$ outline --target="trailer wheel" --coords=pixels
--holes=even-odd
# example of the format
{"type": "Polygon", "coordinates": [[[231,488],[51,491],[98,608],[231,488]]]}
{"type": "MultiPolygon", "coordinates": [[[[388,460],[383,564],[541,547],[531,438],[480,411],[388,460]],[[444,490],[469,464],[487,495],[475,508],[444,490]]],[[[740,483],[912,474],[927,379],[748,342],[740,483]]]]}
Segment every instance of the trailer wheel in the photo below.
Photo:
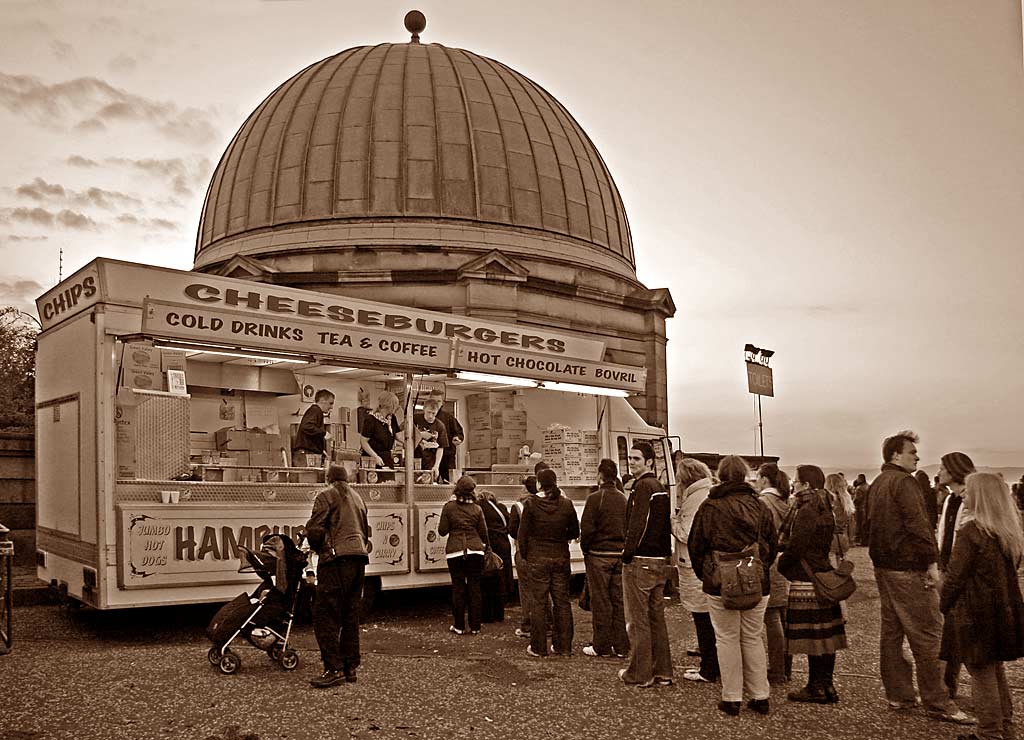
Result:
{"type": "Polygon", "coordinates": [[[281,653],[279,661],[282,668],[289,671],[296,669],[299,664],[299,654],[290,648],[281,653]]]}
{"type": "Polygon", "coordinates": [[[209,661],[211,665],[216,666],[220,665],[221,658],[220,647],[214,646],[209,649],[207,656],[209,661]]]}
{"type": "Polygon", "coordinates": [[[235,673],[239,668],[241,664],[240,658],[232,652],[228,651],[220,658],[219,667],[221,672],[229,675],[235,673]]]}

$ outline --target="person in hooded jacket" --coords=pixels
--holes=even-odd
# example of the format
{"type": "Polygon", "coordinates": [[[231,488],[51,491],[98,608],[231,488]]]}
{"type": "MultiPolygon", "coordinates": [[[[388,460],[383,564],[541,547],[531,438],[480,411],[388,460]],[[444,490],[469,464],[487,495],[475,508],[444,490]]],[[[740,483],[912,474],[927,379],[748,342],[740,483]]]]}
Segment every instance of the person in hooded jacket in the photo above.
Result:
{"type": "Polygon", "coordinates": [[[453,623],[448,629],[453,633],[460,636],[466,632],[466,614],[468,605],[468,628],[471,634],[479,633],[481,626],[481,581],[485,551],[488,546],[488,535],[483,513],[475,498],[475,480],[469,476],[462,476],[456,483],[453,499],[444,504],[438,525],[438,534],[446,537],[446,560],[452,583],[452,601],[453,623]]]}
{"type": "Polygon", "coordinates": [[[581,521],[581,548],[585,558],[586,576],[592,614],[593,642],[582,650],[584,654],[592,657],[603,656],[625,656],[630,648],[625,625],[622,582],[622,552],[624,545],[627,498],[619,487],[617,463],[610,459],[602,459],[598,465],[599,488],[587,497],[581,521]]]}
{"type": "Polygon", "coordinates": [[[572,502],[565,497],[557,485],[557,475],[552,469],[543,469],[536,475],[540,491],[525,502],[518,529],[518,545],[529,570],[529,581],[531,604],[531,624],[530,643],[526,652],[532,657],[545,657],[548,653],[545,606],[551,596],[554,625],[551,650],[558,655],[571,656],[573,635],[573,620],[569,594],[571,572],[568,543],[580,536],[579,520],[572,502]]]}
{"type": "Polygon", "coordinates": [[[795,507],[785,526],[785,547],[779,559],[779,570],[790,582],[789,599],[786,612],[786,631],[789,653],[794,654],[802,653],[808,656],[808,684],[803,688],[787,695],[789,701],[825,704],[839,702],[839,697],[833,682],[836,650],[847,648],[844,617],[841,604],[825,602],[819,599],[804,564],[814,573],[831,571],[830,551],[836,528],[829,492],[824,489],[826,479],[822,469],[813,465],[798,465],[794,483],[795,507]]]}
{"type": "Polygon", "coordinates": [[[712,474],[706,464],[695,459],[683,457],[677,465],[676,479],[682,493],[679,502],[680,506],[672,520],[672,533],[676,540],[677,566],[681,605],[690,612],[694,623],[701,666],[687,669],[683,676],[684,680],[699,682],[716,682],[719,678],[719,668],[715,635],[709,612],[707,596],[703,591],[702,583],[693,570],[687,544],[693,521],[699,509],[707,498],[713,485],[712,474]]]}
{"type": "Polygon", "coordinates": [[[747,707],[761,714],[769,713],[770,688],[767,676],[767,658],[763,640],[764,616],[770,591],[769,569],[776,556],[777,532],[770,512],[747,481],[750,470],[742,457],[729,454],[721,460],[717,473],[721,483],[713,488],[696,515],[689,537],[688,548],[694,570],[703,581],[703,590],[708,596],[710,615],[715,632],[722,686],[719,710],[734,717],[739,714],[745,689],[750,698],[747,707]],[[737,552],[756,544],[762,567],[762,597],[756,606],[746,610],[726,609],[723,604],[713,555],[714,551],[737,552]]]}
{"type": "MultiPolygon", "coordinates": [[[[778,560],[770,567],[770,593],[765,615],[765,631],[768,654],[768,676],[770,684],[784,684],[790,676],[791,660],[787,648],[785,632],[785,613],[788,602],[789,582],[778,570],[778,560]]],[[[791,509],[789,485],[776,463],[765,463],[758,467],[754,488],[759,492],[760,499],[771,512],[777,531],[781,531],[783,522],[791,509]]]]}
{"type": "Polygon", "coordinates": [[[972,696],[978,724],[975,733],[958,736],[958,740],[1003,740],[1017,737],[1014,729],[1012,700],[1006,681],[1004,662],[1024,657],[1024,604],[1017,577],[1024,553],[1024,539],[1020,519],[1006,483],[997,473],[974,473],[967,476],[963,506],[967,511],[953,546],[940,596],[940,608],[943,614],[952,616],[953,634],[940,653],[942,659],[965,663],[972,680],[972,696]]]}

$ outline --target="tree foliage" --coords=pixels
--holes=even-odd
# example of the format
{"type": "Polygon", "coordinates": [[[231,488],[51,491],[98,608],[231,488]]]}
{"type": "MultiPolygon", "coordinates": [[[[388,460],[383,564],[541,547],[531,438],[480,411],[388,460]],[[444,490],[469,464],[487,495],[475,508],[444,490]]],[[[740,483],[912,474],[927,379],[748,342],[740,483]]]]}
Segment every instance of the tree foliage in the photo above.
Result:
{"type": "Polygon", "coordinates": [[[38,329],[32,317],[12,306],[0,308],[0,431],[34,431],[35,360],[38,329]]]}

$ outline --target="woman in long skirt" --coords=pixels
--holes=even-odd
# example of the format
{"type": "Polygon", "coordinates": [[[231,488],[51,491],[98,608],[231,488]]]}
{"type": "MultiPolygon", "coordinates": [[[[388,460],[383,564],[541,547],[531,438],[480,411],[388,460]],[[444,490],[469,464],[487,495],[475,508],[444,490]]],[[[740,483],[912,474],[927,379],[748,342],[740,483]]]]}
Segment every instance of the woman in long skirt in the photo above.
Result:
{"type": "Polygon", "coordinates": [[[839,696],[833,680],[837,650],[847,648],[844,617],[841,604],[822,602],[815,592],[808,569],[813,573],[833,570],[829,557],[835,526],[828,493],[824,490],[825,476],[819,467],[811,465],[799,465],[793,486],[796,499],[795,507],[785,526],[784,549],[779,561],[779,570],[790,582],[786,619],[787,648],[790,654],[806,654],[808,658],[808,683],[804,688],[790,692],[787,697],[790,701],[826,704],[839,702],[839,696]]]}

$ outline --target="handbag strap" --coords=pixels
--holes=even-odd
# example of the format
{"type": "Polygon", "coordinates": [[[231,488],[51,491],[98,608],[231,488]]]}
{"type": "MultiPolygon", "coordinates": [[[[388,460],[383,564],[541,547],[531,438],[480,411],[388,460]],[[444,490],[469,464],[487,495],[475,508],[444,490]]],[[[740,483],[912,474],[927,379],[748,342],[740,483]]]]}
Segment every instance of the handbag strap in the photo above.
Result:
{"type": "Polygon", "coordinates": [[[503,525],[507,528],[508,524],[507,520],[495,503],[489,499],[487,499],[487,502],[495,512],[496,512],[503,523],[503,525]]]}

